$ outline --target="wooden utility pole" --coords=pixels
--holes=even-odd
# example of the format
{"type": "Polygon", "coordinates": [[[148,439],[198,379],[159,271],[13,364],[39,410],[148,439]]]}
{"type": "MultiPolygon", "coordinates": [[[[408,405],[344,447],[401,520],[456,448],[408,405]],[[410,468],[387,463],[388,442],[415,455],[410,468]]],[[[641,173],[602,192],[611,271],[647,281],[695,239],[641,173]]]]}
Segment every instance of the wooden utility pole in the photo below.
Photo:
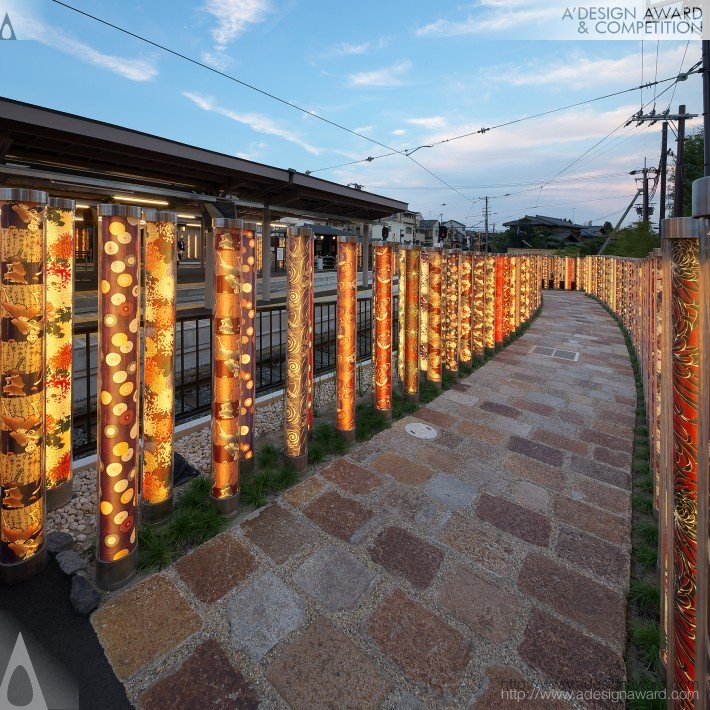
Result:
{"type": "Polygon", "coordinates": [[[660,201],[659,224],[666,218],[666,193],[667,171],[667,161],[668,147],[667,143],[668,135],[668,121],[664,121],[662,125],[662,140],[661,147],[660,170],[660,201]]]}
{"type": "Polygon", "coordinates": [[[685,168],[684,157],[685,124],[686,120],[686,105],[680,105],[679,110],[677,141],[675,179],[674,206],[674,217],[679,217],[683,216],[684,183],[685,168]]]}

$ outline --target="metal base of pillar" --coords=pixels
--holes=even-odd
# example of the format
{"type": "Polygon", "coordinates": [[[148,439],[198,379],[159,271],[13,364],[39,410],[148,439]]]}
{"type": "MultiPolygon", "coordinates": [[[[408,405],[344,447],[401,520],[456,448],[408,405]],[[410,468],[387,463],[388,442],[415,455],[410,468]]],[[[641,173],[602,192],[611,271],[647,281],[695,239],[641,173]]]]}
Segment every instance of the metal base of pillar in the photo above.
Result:
{"type": "Polygon", "coordinates": [[[347,443],[354,443],[356,440],[356,429],[348,430],[342,430],[338,429],[337,432],[341,439],[347,443]]]}
{"type": "Polygon", "coordinates": [[[240,459],[239,464],[239,471],[240,475],[249,475],[253,473],[255,466],[255,457],[253,456],[248,459],[240,459]]]}
{"type": "Polygon", "coordinates": [[[284,459],[286,463],[291,465],[294,470],[298,473],[302,472],[307,469],[308,463],[308,454],[307,452],[299,456],[292,456],[284,455],[284,459]]]}
{"type": "Polygon", "coordinates": [[[390,423],[392,422],[393,418],[391,409],[387,410],[382,410],[376,409],[377,412],[382,415],[387,422],[390,423]]]}
{"type": "Polygon", "coordinates": [[[408,402],[415,404],[419,404],[419,393],[417,392],[415,393],[405,393],[405,397],[408,402]]]}
{"type": "Polygon", "coordinates": [[[129,554],[117,561],[111,562],[96,559],[96,583],[98,588],[104,591],[114,591],[126,585],[133,577],[136,573],[137,569],[137,556],[138,552],[136,547],[129,554]]]}
{"type": "Polygon", "coordinates": [[[42,544],[35,554],[30,558],[17,563],[7,564],[0,564],[0,585],[5,586],[12,586],[20,583],[40,572],[46,564],[47,558],[46,544],[42,544]]]}
{"type": "Polygon", "coordinates": [[[238,493],[228,498],[216,498],[211,493],[210,497],[218,513],[222,516],[228,519],[235,517],[238,512],[240,494],[238,493]]]}
{"type": "Polygon", "coordinates": [[[426,380],[432,385],[433,385],[437,392],[441,392],[443,388],[442,383],[443,382],[438,382],[430,380],[426,380]]]}
{"type": "Polygon", "coordinates": [[[169,519],[173,509],[173,496],[171,495],[168,499],[156,504],[150,504],[141,499],[139,507],[141,523],[150,526],[160,526],[166,523],[169,519]]]}
{"type": "Polygon", "coordinates": [[[47,510],[50,511],[55,510],[64,506],[71,500],[73,493],[73,480],[69,480],[60,486],[46,490],[46,502],[47,510]]]}

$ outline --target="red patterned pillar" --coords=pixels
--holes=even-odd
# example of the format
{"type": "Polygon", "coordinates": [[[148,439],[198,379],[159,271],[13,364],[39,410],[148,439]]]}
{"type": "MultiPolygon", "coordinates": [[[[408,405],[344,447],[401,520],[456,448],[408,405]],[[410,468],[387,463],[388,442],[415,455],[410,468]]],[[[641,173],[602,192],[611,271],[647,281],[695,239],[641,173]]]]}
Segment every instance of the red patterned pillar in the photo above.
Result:
{"type": "Polygon", "coordinates": [[[373,360],[372,364],[374,401],[376,410],[380,412],[391,422],[392,416],[393,361],[393,262],[394,256],[392,243],[380,242],[373,245],[374,259],[373,296],[373,342],[372,346],[373,360]]]}
{"type": "Polygon", "coordinates": [[[429,250],[429,278],[428,297],[429,301],[428,310],[428,330],[427,379],[438,387],[441,387],[442,379],[442,282],[443,256],[441,248],[435,247],[429,250]]]}
{"type": "Polygon", "coordinates": [[[487,351],[491,352],[495,349],[496,341],[495,334],[496,330],[495,326],[497,309],[496,289],[498,276],[497,257],[493,256],[485,256],[485,291],[484,314],[484,344],[487,351]]]}
{"type": "Polygon", "coordinates": [[[473,330],[472,334],[473,348],[473,354],[475,358],[483,358],[485,351],[485,264],[486,258],[482,255],[473,255],[473,330]]]}
{"type": "Polygon", "coordinates": [[[356,397],[356,357],[357,303],[357,237],[339,236],[338,241],[337,266],[338,270],[337,297],[336,396],[336,426],[340,435],[345,441],[353,442],[356,436],[355,421],[356,397]]]}
{"type": "Polygon", "coordinates": [[[459,351],[459,326],[460,292],[459,253],[457,249],[444,251],[444,326],[443,330],[444,342],[444,366],[449,372],[458,373],[459,351]]]}
{"type": "Polygon", "coordinates": [[[405,303],[404,376],[403,385],[405,396],[412,401],[418,401],[419,393],[419,332],[420,324],[419,320],[420,304],[419,292],[420,284],[420,248],[408,244],[404,247],[405,259],[405,303]]]}
{"type": "Polygon", "coordinates": [[[471,365],[473,357],[472,353],[473,307],[473,283],[472,254],[468,252],[461,252],[460,257],[460,321],[459,344],[460,361],[467,365],[471,365]]]}

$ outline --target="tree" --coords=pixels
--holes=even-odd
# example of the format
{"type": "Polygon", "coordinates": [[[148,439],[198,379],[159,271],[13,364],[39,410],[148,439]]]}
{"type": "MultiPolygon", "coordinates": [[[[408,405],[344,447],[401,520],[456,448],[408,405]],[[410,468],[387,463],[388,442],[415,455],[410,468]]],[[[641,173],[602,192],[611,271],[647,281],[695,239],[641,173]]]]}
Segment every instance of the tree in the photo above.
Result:
{"type": "Polygon", "coordinates": [[[643,258],[647,256],[653,249],[660,248],[660,236],[652,230],[649,223],[637,222],[637,223],[617,231],[612,241],[605,254],[619,256],[643,258]]]}
{"type": "MultiPolygon", "coordinates": [[[[683,216],[692,216],[692,182],[704,176],[704,143],[703,128],[699,128],[685,138],[684,147],[685,156],[684,161],[685,168],[684,173],[683,216]]],[[[667,199],[667,214],[672,217],[674,206],[674,196],[676,175],[675,166],[670,171],[669,185],[667,199]]]]}

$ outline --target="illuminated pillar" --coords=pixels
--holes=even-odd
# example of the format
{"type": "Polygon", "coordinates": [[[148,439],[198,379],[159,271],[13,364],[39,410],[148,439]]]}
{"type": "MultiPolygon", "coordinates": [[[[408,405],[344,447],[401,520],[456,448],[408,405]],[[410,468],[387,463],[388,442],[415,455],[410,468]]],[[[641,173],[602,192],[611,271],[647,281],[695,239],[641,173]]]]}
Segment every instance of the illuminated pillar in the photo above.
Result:
{"type": "Polygon", "coordinates": [[[473,255],[473,330],[472,334],[473,348],[473,355],[477,358],[483,358],[485,351],[485,256],[481,255],[473,255]]]}
{"type": "Polygon", "coordinates": [[[44,539],[45,511],[44,442],[45,400],[44,328],[45,298],[43,278],[45,210],[48,198],[46,193],[32,190],[0,188],[0,344],[0,360],[3,380],[0,401],[2,405],[2,433],[0,437],[0,489],[2,497],[0,511],[0,583],[7,585],[19,583],[41,570],[47,558],[44,539]]]}
{"type": "Polygon", "coordinates": [[[428,314],[429,308],[429,259],[431,251],[425,248],[421,248],[420,253],[419,276],[419,295],[420,299],[419,322],[419,368],[424,377],[428,367],[428,333],[429,329],[428,322],[429,318],[428,314]]]}
{"type": "Polygon", "coordinates": [[[248,474],[254,470],[254,439],[256,360],[256,339],[255,335],[256,325],[256,231],[257,225],[253,223],[245,223],[241,231],[240,262],[241,275],[240,282],[241,295],[240,302],[240,346],[241,358],[239,411],[240,417],[239,466],[241,474],[248,474]]]}
{"type": "Polygon", "coordinates": [[[428,314],[428,348],[427,379],[438,387],[442,385],[442,287],[443,255],[441,248],[436,247],[429,249],[429,257],[428,261],[429,271],[428,297],[429,301],[428,314]]]}
{"type": "MultiPolygon", "coordinates": [[[[666,341],[669,400],[666,404],[666,416],[669,423],[667,461],[670,482],[663,521],[670,531],[669,557],[670,593],[669,615],[670,633],[668,643],[671,661],[668,667],[668,682],[675,690],[691,692],[705,674],[705,654],[698,656],[698,651],[704,647],[705,631],[696,635],[698,576],[698,484],[705,486],[705,496],[702,500],[703,515],[706,519],[707,503],[707,410],[700,419],[700,317],[699,266],[700,244],[698,223],[690,218],[666,219],[662,224],[667,306],[663,304],[670,323],[666,341]]],[[[701,561],[703,578],[707,563],[701,561]]]]}
{"type": "Polygon", "coordinates": [[[138,490],[140,399],[139,353],[140,349],[140,231],[141,209],[137,207],[104,203],[98,207],[99,311],[98,385],[99,397],[97,419],[99,497],[96,579],[99,588],[110,590],[123,586],[134,574],[137,566],[136,529],[138,490]]]}
{"type": "Polygon", "coordinates": [[[444,252],[444,325],[443,329],[444,349],[444,367],[451,372],[458,373],[459,349],[459,334],[460,322],[459,318],[460,296],[459,251],[454,249],[444,252]]]}
{"type": "Polygon", "coordinates": [[[404,382],[405,342],[405,314],[406,292],[406,271],[405,252],[404,247],[400,245],[398,249],[398,259],[397,257],[399,279],[398,280],[398,346],[397,371],[400,382],[404,382]]]}
{"type": "Polygon", "coordinates": [[[303,471],[308,464],[309,368],[311,321],[311,290],[313,278],[313,263],[311,259],[313,236],[312,230],[307,228],[287,228],[286,244],[287,300],[285,402],[285,455],[296,471],[303,471]]]}
{"type": "Polygon", "coordinates": [[[239,473],[241,344],[240,338],[241,306],[241,242],[244,223],[241,219],[216,218],[212,220],[214,235],[214,281],[212,394],[213,398],[212,425],[212,477],[211,498],[219,514],[230,517],[237,513],[239,498],[239,473]]]}
{"type": "Polygon", "coordinates": [[[654,254],[654,276],[653,295],[655,323],[654,332],[654,361],[653,365],[654,375],[654,431],[653,462],[655,484],[654,489],[654,507],[658,512],[661,492],[662,446],[662,373],[663,324],[662,298],[663,290],[663,275],[661,249],[655,249],[654,254]]]}
{"type": "Polygon", "coordinates": [[[309,324],[308,339],[308,392],[307,396],[308,420],[308,429],[309,433],[313,429],[314,419],[314,380],[315,372],[314,349],[314,280],[315,258],[315,236],[313,234],[309,240],[310,246],[310,263],[311,275],[309,285],[309,313],[308,320],[309,324]]]}
{"type": "Polygon", "coordinates": [[[175,333],[177,267],[176,236],[177,214],[173,212],[158,212],[154,210],[143,210],[145,224],[144,298],[145,308],[144,318],[143,423],[143,442],[140,511],[142,522],[160,523],[169,517],[173,504],[173,460],[175,333]]]}
{"type": "Polygon", "coordinates": [[[373,285],[372,306],[374,322],[373,327],[372,362],[374,408],[383,414],[389,422],[392,418],[393,354],[393,326],[392,322],[393,310],[393,265],[394,253],[393,244],[386,242],[375,242],[373,246],[373,285]]]}
{"type": "Polygon", "coordinates": [[[73,356],[74,234],[74,201],[51,198],[46,212],[45,233],[45,292],[46,300],[45,323],[45,389],[46,425],[45,440],[46,501],[48,510],[56,509],[66,504],[72,498],[72,380],[73,356]]]}
{"type": "MultiPolygon", "coordinates": [[[[357,237],[338,236],[337,268],[337,310],[336,383],[336,426],[340,435],[345,441],[354,442],[356,437],[355,422],[356,394],[356,319],[357,297],[357,237]]],[[[403,278],[400,274],[400,284],[403,278]]]]}
{"type": "Polygon", "coordinates": [[[504,297],[503,302],[504,306],[503,321],[503,338],[505,343],[509,339],[511,332],[511,313],[514,306],[514,299],[511,285],[512,267],[511,258],[507,255],[502,257],[504,264],[504,282],[503,291],[504,297]]]}
{"type": "Polygon", "coordinates": [[[572,285],[574,280],[574,267],[575,259],[569,256],[565,258],[565,290],[571,291],[573,287],[572,285]]]}
{"type": "Polygon", "coordinates": [[[510,330],[511,336],[517,330],[519,323],[521,290],[520,258],[513,255],[510,259],[510,281],[511,287],[510,330]]]}
{"type": "Polygon", "coordinates": [[[460,362],[471,366],[473,357],[472,351],[473,307],[473,276],[472,261],[473,255],[469,252],[461,252],[460,257],[460,323],[459,344],[460,362]]]}
{"type": "Polygon", "coordinates": [[[505,289],[505,257],[497,256],[495,259],[495,298],[494,327],[495,347],[502,345],[504,337],[504,315],[505,299],[504,295],[505,289]]]}
{"type": "Polygon", "coordinates": [[[405,336],[404,349],[405,355],[403,388],[406,397],[414,402],[418,401],[419,391],[419,335],[420,321],[419,317],[420,307],[419,289],[420,283],[420,248],[408,244],[404,249],[405,257],[406,302],[405,307],[405,336]]]}
{"type": "Polygon", "coordinates": [[[485,256],[485,300],[484,307],[485,311],[484,316],[484,343],[486,350],[493,352],[496,344],[495,333],[495,328],[497,308],[496,290],[497,280],[497,257],[493,256],[485,256]]]}

